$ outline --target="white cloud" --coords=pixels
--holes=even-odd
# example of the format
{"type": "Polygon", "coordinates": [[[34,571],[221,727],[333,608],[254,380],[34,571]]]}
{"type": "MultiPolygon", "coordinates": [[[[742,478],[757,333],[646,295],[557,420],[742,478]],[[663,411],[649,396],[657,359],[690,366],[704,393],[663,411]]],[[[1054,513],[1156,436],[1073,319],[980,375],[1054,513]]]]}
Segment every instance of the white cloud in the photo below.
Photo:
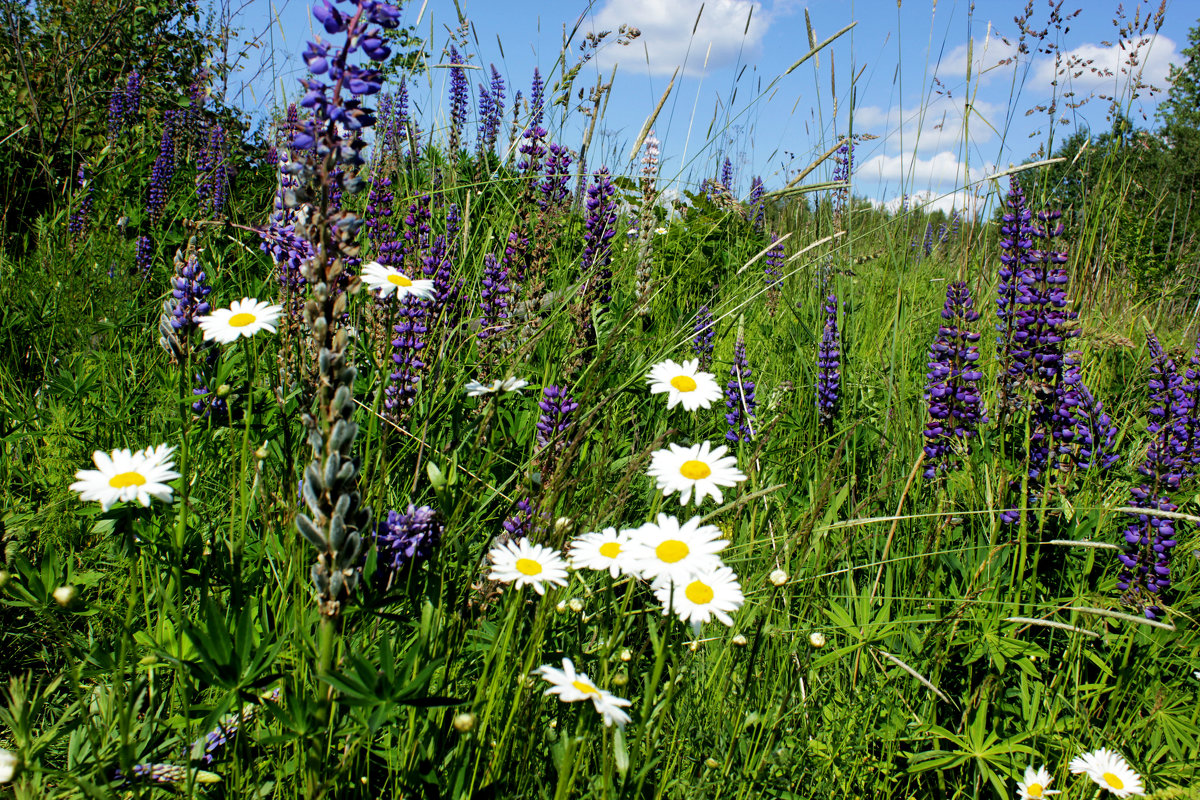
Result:
{"type": "Polygon", "coordinates": [[[768,14],[760,3],[752,0],[609,0],[593,17],[594,31],[615,30],[623,23],[640,29],[641,37],[628,47],[606,46],[597,57],[601,65],[619,63],[634,69],[644,69],[648,58],[650,72],[654,74],[672,74],[677,66],[684,66],[684,75],[699,75],[710,69],[726,66],[736,61],[740,55],[743,62],[754,62],[769,24],[768,14]]]}
{"type": "MultiPolygon", "coordinates": [[[[895,155],[876,155],[857,166],[855,172],[860,180],[891,184],[895,183],[915,187],[936,187],[961,185],[965,182],[967,166],[952,151],[942,151],[928,158],[915,157],[906,153],[895,155]]],[[[996,170],[995,164],[973,164],[970,173],[972,180],[978,180],[996,170]]]]}
{"type": "Polygon", "coordinates": [[[1078,93],[1075,102],[1088,94],[1099,92],[1118,98],[1128,97],[1133,82],[1138,79],[1143,83],[1165,90],[1168,85],[1169,67],[1172,62],[1180,63],[1181,59],[1175,40],[1160,35],[1140,40],[1127,40],[1106,45],[1088,43],[1064,52],[1058,66],[1052,57],[1040,57],[1035,63],[1031,79],[1031,85],[1048,87],[1057,80],[1061,88],[1078,93]]]}
{"type": "MultiPolygon", "coordinates": [[[[990,37],[981,37],[974,40],[971,46],[971,76],[973,82],[977,80],[984,86],[997,77],[1011,75],[1012,60],[1022,57],[1018,55],[1016,43],[1008,42],[993,33],[990,37]]],[[[942,82],[960,94],[967,75],[966,71],[968,50],[968,45],[964,43],[957,46],[941,57],[935,73],[942,82]]]]}
{"type": "Polygon", "coordinates": [[[879,137],[885,149],[895,151],[939,152],[950,149],[958,150],[962,148],[965,126],[973,149],[995,138],[995,127],[1001,126],[1005,107],[977,98],[972,105],[973,112],[968,119],[963,97],[931,94],[922,105],[905,108],[896,106],[886,109],[876,106],[862,106],[854,110],[854,127],[856,132],[873,134],[879,137]]]}
{"type": "Polygon", "coordinates": [[[893,214],[897,213],[902,203],[906,203],[908,211],[922,210],[927,212],[942,211],[948,214],[951,210],[956,210],[961,214],[967,209],[975,209],[974,213],[969,211],[965,216],[970,216],[981,208],[984,200],[962,189],[954,192],[940,193],[925,191],[906,196],[897,196],[885,201],[870,199],[869,202],[875,207],[884,209],[893,214]]]}

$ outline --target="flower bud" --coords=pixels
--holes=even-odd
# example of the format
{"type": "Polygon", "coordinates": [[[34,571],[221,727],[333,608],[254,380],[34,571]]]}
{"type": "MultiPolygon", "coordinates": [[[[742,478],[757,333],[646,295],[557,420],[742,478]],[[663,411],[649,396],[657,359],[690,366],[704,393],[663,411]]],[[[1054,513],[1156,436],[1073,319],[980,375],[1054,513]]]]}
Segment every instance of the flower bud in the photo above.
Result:
{"type": "Polygon", "coordinates": [[[782,587],[788,580],[788,574],[784,571],[780,569],[774,569],[768,577],[771,584],[776,587],[782,587]]]}
{"type": "MultiPolygon", "coordinates": [[[[632,658],[632,652],[628,649],[623,649],[621,652],[619,657],[622,662],[629,662],[632,658]]],[[[1197,676],[1200,677],[1200,675],[1197,676]]]]}
{"type": "Polygon", "coordinates": [[[216,393],[217,397],[221,398],[225,398],[231,393],[232,389],[228,384],[222,384],[217,388],[216,393]]]}
{"type": "Polygon", "coordinates": [[[709,757],[705,761],[705,766],[711,769],[716,769],[721,765],[715,758],[709,757]]]}
{"type": "Polygon", "coordinates": [[[823,648],[826,643],[826,638],[824,634],[818,631],[815,631],[809,634],[809,642],[812,647],[817,648],[823,648]]]}
{"type": "Polygon", "coordinates": [[[567,612],[567,605],[565,601],[559,601],[555,606],[555,611],[561,614],[567,612]]]}
{"type": "Polygon", "coordinates": [[[689,651],[693,652],[697,652],[700,646],[700,642],[697,640],[692,640],[688,646],[689,651]]]}
{"type": "Polygon", "coordinates": [[[68,607],[78,594],[76,587],[69,585],[65,585],[57,588],[53,593],[53,598],[61,607],[68,607]]]}
{"type": "Polygon", "coordinates": [[[0,569],[0,589],[2,589],[6,586],[9,581],[10,577],[10,573],[5,570],[0,569]]]}
{"type": "Polygon", "coordinates": [[[580,598],[571,598],[568,602],[568,606],[571,611],[575,613],[579,613],[582,612],[584,607],[583,602],[580,598]]]}
{"type": "Polygon", "coordinates": [[[454,716],[452,723],[455,730],[461,733],[466,733],[471,731],[475,727],[477,719],[475,714],[471,712],[460,712],[454,716]]]}
{"type": "Polygon", "coordinates": [[[748,643],[748,639],[744,635],[739,633],[735,635],[732,639],[732,643],[737,646],[742,647],[746,646],[748,643]]]}
{"type": "Polygon", "coordinates": [[[626,685],[629,679],[627,673],[621,671],[614,674],[612,681],[613,687],[622,687],[626,685]]]}
{"type": "Polygon", "coordinates": [[[566,532],[570,528],[573,523],[572,519],[563,515],[555,520],[555,532],[560,534],[566,532]]]}

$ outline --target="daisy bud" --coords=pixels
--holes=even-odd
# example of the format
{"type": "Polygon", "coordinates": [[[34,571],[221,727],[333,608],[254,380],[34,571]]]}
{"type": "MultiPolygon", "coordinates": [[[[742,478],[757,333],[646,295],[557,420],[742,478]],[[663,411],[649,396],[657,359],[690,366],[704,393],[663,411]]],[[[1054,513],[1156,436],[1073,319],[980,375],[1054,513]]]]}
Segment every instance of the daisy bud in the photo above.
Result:
{"type": "Polygon", "coordinates": [[[269,450],[268,445],[269,444],[265,443],[256,450],[254,454],[256,459],[262,461],[266,459],[269,454],[269,450]]]}
{"type": "Polygon", "coordinates": [[[774,569],[768,577],[771,584],[776,587],[782,587],[788,580],[788,574],[784,571],[780,569],[774,569]]]}
{"type": "Polygon", "coordinates": [[[0,589],[4,588],[7,584],[10,578],[10,574],[5,570],[0,570],[0,589]]]}
{"type": "Polygon", "coordinates": [[[582,612],[584,606],[582,600],[578,598],[571,598],[567,604],[570,610],[575,613],[578,613],[582,612]]]}
{"type": "Polygon", "coordinates": [[[823,648],[826,643],[826,638],[824,634],[818,631],[814,631],[808,636],[810,645],[815,648],[823,648]]]}
{"type": "Polygon", "coordinates": [[[477,720],[476,715],[471,712],[462,712],[455,715],[452,722],[454,729],[460,733],[466,733],[471,731],[475,726],[477,720]]]}
{"type": "Polygon", "coordinates": [[[748,643],[748,639],[744,635],[739,633],[735,635],[732,639],[732,643],[737,646],[742,647],[746,646],[748,643]]]}
{"type": "Polygon", "coordinates": [[[711,769],[716,769],[721,765],[715,758],[710,757],[705,760],[705,766],[711,769]]]}
{"type": "Polygon", "coordinates": [[[68,585],[64,585],[57,588],[52,595],[55,601],[62,607],[68,607],[78,594],[76,587],[68,585]]]}
{"type": "Polygon", "coordinates": [[[232,391],[231,387],[227,384],[221,384],[216,391],[217,397],[224,398],[228,396],[232,391]]]}
{"type": "Polygon", "coordinates": [[[555,533],[561,533],[566,532],[572,526],[573,522],[571,518],[563,516],[558,518],[555,522],[555,533]]]}
{"type": "Polygon", "coordinates": [[[18,765],[18,760],[16,754],[5,749],[0,749],[0,784],[12,781],[18,765]]]}
{"type": "MultiPolygon", "coordinates": [[[[628,663],[632,658],[632,652],[628,649],[623,649],[620,654],[620,661],[628,663]]],[[[1200,678],[1200,673],[1197,673],[1197,677],[1200,678]]]]}
{"type": "Polygon", "coordinates": [[[567,612],[567,605],[565,601],[559,601],[555,607],[556,612],[561,614],[567,612]]]}
{"type": "Polygon", "coordinates": [[[623,671],[615,674],[612,679],[613,686],[618,687],[624,687],[628,682],[628,675],[623,671]]]}
{"type": "Polygon", "coordinates": [[[698,640],[694,640],[689,643],[688,647],[689,651],[693,652],[697,652],[700,646],[700,642],[698,640]]]}

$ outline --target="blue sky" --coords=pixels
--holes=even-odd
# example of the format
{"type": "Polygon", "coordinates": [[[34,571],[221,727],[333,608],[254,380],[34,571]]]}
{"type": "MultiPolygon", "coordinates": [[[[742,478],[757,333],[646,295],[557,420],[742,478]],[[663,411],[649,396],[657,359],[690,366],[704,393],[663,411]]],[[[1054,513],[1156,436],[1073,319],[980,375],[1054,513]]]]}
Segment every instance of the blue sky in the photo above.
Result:
{"type": "MultiPolygon", "coordinates": [[[[1046,0],[1035,0],[1029,28],[1050,30],[1045,40],[1027,37],[1029,53],[1018,52],[1020,2],[822,2],[806,7],[818,42],[855,21],[853,29],[790,74],[782,74],[809,50],[805,4],[791,0],[599,0],[594,3],[542,3],[529,0],[458,0],[470,23],[474,65],[496,65],[509,84],[508,104],[517,88],[526,91],[535,64],[547,75],[558,59],[564,32],[580,24],[573,46],[589,31],[614,30],[622,23],[639,28],[643,34],[627,48],[608,43],[584,69],[575,87],[590,85],[616,68],[612,96],[590,152],[593,166],[605,161],[616,172],[629,172],[628,151],[678,66],[680,70],[672,94],[654,126],[664,153],[662,173],[683,188],[714,172],[726,154],[735,160],[737,191],[746,193],[752,175],[762,175],[769,189],[778,188],[848,131],[852,105],[855,132],[878,136],[857,146],[853,193],[894,205],[902,192],[927,194],[937,208],[962,207],[988,191],[986,175],[1032,157],[1051,134],[1048,109],[1058,92],[1053,135],[1056,143],[1078,127],[1107,130],[1112,97],[1140,125],[1153,125],[1158,95],[1145,88],[1132,97],[1133,77],[1165,91],[1168,64],[1182,61],[1179,52],[1200,11],[1186,2],[1167,3],[1160,33],[1130,34],[1159,7],[1125,2],[1125,19],[1116,18],[1117,4],[1087,0],[1087,10],[1054,26],[1046,0]],[[967,81],[968,42],[973,64],[967,81]]],[[[308,5],[297,0],[250,0],[235,20],[246,38],[257,36],[262,44],[241,76],[258,71],[256,79],[231,82],[229,99],[258,114],[296,91],[304,42],[313,36],[308,5]]],[[[430,0],[404,6],[405,24],[417,24],[437,61],[459,19],[453,2],[430,0]]],[[[411,89],[426,131],[444,123],[447,70],[433,69],[411,89]]],[[[582,138],[583,116],[574,111],[554,133],[572,147],[582,138]]],[[[807,178],[806,183],[828,178],[832,163],[807,178]]],[[[472,83],[483,81],[484,72],[470,71],[472,83]]]]}

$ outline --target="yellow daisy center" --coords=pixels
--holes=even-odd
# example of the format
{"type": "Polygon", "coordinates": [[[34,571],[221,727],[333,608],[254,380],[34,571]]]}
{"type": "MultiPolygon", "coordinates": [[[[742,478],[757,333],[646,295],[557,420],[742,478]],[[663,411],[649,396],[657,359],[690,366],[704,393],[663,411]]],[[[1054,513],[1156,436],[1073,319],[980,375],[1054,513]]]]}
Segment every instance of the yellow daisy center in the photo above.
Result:
{"type": "Polygon", "coordinates": [[[705,605],[711,602],[714,597],[714,593],[711,587],[700,581],[696,580],[688,584],[685,590],[685,595],[689,601],[697,605],[705,605]]]}
{"type": "Polygon", "coordinates": [[[1038,798],[1043,797],[1044,790],[1042,785],[1038,783],[1032,783],[1027,787],[1026,792],[1030,797],[1038,798]]]}
{"type": "Polygon", "coordinates": [[[660,561],[667,563],[675,563],[687,557],[690,551],[686,543],[679,540],[666,540],[658,545],[655,550],[655,554],[660,561]]]}
{"type": "Polygon", "coordinates": [[[533,576],[541,574],[543,570],[542,566],[538,561],[525,558],[518,558],[515,564],[516,569],[521,573],[528,576],[533,576]]]}
{"type": "Polygon", "coordinates": [[[685,375],[680,375],[670,379],[670,385],[680,392],[689,392],[694,391],[697,387],[697,383],[692,377],[685,375]]]}
{"type": "Polygon", "coordinates": [[[404,276],[399,274],[389,274],[387,277],[387,281],[392,284],[401,287],[410,287],[414,284],[411,280],[404,276]]]}
{"type": "Polygon", "coordinates": [[[601,556],[605,558],[614,559],[621,553],[621,545],[616,542],[606,542],[599,547],[598,551],[601,556]]]}
{"type": "Polygon", "coordinates": [[[139,473],[134,471],[129,471],[112,476],[109,480],[110,487],[117,489],[121,489],[133,486],[139,486],[144,485],[147,481],[145,477],[139,473]]]}
{"type": "Polygon", "coordinates": [[[586,682],[578,680],[572,681],[572,686],[579,691],[586,694],[593,694],[598,695],[600,690],[586,682]]]}
{"type": "Polygon", "coordinates": [[[240,328],[247,326],[256,321],[256,318],[253,314],[245,312],[240,312],[232,315],[227,322],[231,327],[240,328]]]}
{"type": "Polygon", "coordinates": [[[1118,776],[1111,772],[1106,772],[1102,774],[1102,778],[1108,786],[1114,789],[1120,790],[1124,788],[1124,782],[1118,776]]]}
{"type": "Polygon", "coordinates": [[[709,477],[712,473],[710,466],[705,462],[697,460],[688,460],[683,463],[680,468],[680,474],[684,477],[696,481],[709,477]]]}

